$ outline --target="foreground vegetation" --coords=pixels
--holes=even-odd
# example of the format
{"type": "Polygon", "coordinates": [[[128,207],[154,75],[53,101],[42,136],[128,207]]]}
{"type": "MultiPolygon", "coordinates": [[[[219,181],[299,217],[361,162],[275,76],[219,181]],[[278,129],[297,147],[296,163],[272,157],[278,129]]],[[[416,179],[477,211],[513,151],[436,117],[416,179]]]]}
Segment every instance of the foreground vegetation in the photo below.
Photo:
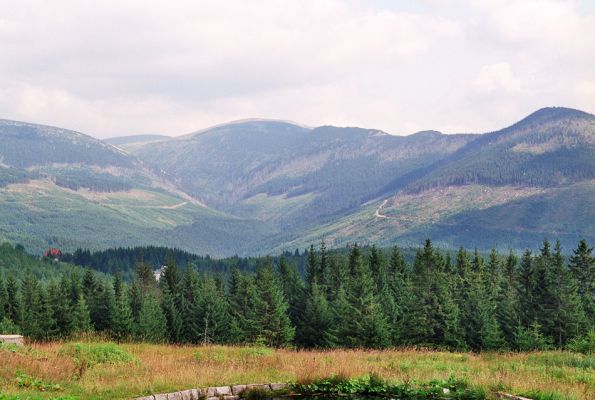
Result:
{"type": "Polygon", "coordinates": [[[498,390],[543,399],[592,399],[595,394],[595,357],[567,352],[495,353],[455,353],[409,349],[373,351],[355,350],[301,351],[255,347],[205,346],[185,346],[142,344],[116,344],[105,342],[81,342],[37,343],[22,349],[3,345],[0,349],[0,393],[0,399],[51,398],[94,399],[123,399],[149,393],[162,393],[198,387],[251,383],[278,382],[291,382],[310,386],[300,386],[300,390],[335,392],[331,383],[341,381],[341,392],[378,388],[378,376],[393,385],[424,383],[438,381],[437,386],[463,385],[489,398],[498,390]]]}

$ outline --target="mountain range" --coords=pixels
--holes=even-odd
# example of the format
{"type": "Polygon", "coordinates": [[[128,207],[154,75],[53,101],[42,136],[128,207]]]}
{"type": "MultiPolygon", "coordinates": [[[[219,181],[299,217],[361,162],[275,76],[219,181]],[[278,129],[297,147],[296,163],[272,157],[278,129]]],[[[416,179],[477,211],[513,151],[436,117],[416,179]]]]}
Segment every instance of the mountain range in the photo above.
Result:
{"type": "Polygon", "coordinates": [[[578,110],[558,107],[541,109],[503,130],[481,134],[443,134],[433,130],[397,137],[375,129],[326,126],[312,128],[284,121],[260,120],[237,121],[177,137],[154,135],[120,137],[102,141],[74,131],[0,119],[0,241],[20,242],[36,253],[49,246],[65,249],[160,244],[210,255],[259,254],[303,247],[324,239],[327,245],[337,247],[352,242],[412,246],[429,237],[442,247],[517,248],[532,247],[545,237],[559,238],[568,249],[580,239],[595,240],[595,116],[578,110]]]}

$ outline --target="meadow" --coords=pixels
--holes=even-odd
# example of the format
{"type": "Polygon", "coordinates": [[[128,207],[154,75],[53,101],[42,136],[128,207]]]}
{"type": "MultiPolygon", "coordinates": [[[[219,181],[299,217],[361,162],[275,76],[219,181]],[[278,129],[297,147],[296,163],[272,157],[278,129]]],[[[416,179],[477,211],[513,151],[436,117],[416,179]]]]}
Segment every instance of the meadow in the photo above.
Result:
{"type": "Polygon", "coordinates": [[[393,383],[410,383],[452,379],[465,381],[471,387],[482,388],[490,399],[498,391],[528,396],[537,399],[595,399],[595,356],[560,351],[521,353],[460,353],[410,349],[376,350],[342,350],[308,351],[254,347],[169,345],[128,343],[84,342],[57,342],[33,344],[21,348],[5,345],[0,346],[0,400],[47,399],[125,399],[151,393],[162,393],[199,387],[250,383],[287,382],[306,384],[329,377],[355,378],[373,374],[393,383]]]}

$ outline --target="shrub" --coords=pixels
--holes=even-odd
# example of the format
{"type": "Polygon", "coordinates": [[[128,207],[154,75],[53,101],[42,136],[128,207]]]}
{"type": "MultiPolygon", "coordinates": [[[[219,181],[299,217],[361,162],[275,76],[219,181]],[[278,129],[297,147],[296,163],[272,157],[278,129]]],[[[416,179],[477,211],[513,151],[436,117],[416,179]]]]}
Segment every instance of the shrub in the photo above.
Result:
{"type": "Polygon", "coordinates": [[[78,378],[89,368],[99,364],[116,364],[129,363],[135,360],[133,356],[123,350],[114,343],[109,342],[107,343],[72,343],[65,346],[60,353],[64,355],[69,356],[74,360],[77,366],[78,378]]]}
{"type": "Polygon", "coordinates": [[[595,354],[595,329],[591,329],[586,335],[577,337],[573,339],[566,345],[566,349],[570,351],[586,354],[595,354]]]}
{"type": "Polygon", "coordinates": [[[528,328],[522,327],[518,327],[514,334],[515,338],[515,343],[518,350],[523,351],[548,350],[552,348],[551,339],[544,336],[541,331],[541,327],[538,323],[534,323],[528,328]]]}
{"type": "Polygon", "coordinates": [[[20,334],[20,330],[18,326],[11,321],[10,319],[5,316],[0,322],[0,334],[20,334]]]}
{"type": "Polygon", "coordinates": [[[17,372],[16,383],[21,388],[28,388],[43,392],[50,391],[59,391],[63,388],[58,384],[53,384],[45,382],[38,378],[33,377],[23,373],[17,372]]]}

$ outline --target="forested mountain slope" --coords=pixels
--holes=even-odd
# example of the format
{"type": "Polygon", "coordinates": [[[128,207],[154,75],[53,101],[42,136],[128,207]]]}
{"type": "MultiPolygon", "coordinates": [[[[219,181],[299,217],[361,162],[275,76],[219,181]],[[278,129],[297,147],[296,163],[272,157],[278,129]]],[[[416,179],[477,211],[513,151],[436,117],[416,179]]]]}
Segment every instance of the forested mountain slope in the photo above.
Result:
{"type": "Polygon", "coordinates": [[[449,155],[474,139],[474,135],[443,135],[437,132],[426,132],[405,137],[389,135],[379,130],[325,126],[316,128],[308,128],[281,121],[248,121],[224,125],[182,137],[144,146],[135,153],[148,163],[156,166],[175,179],[181,188],[211,206],[240,215],[266,220],[285,228],[295,229],[328,221],[352,211],[363,203],[383,194],[394,179],[431,164],[449,155]]]}
{"type": "Polygon", "coordinates": [[[149,135],[109,139],[112,145],[73,131],[11,121],[0,122],[0,240],[19,242],[38,252],[50,245],[72,250],[78,247],[97,249],[116,246],[167,245],[198,253],[217,255],[247,255],[293,249],[325,239],[332,247],[351,242],[412,245],[428,237],[444,247],[476,246],[483,250],[490,246],[523,248],[545,237],[559,237],[565,247],[581,238],[595,240],[595,115],[567,108],[545,108],[498,132],[448,135],[430,130],[407,136],[394,136],[378,130],[327,126],[312,128],[284,121],[252,120],[233,122],[174,138],[149,135]]]}
{"type": "Polygon", "coordinates": [[[39,253],[49,246],[59,247],[64,250],[73,250],[78,247],[101,248],[128,245],[151,244],[176,245],[202,253],[221,254],[241,251],[264,234],[271,233],[261,223],[232,216],[207,208],[179,189],[154,168],[121,150],[84,134],[53,127],[2,120],[0,126],[0,242],[5,240],[24,244],[28,250],[39,253]]]}

